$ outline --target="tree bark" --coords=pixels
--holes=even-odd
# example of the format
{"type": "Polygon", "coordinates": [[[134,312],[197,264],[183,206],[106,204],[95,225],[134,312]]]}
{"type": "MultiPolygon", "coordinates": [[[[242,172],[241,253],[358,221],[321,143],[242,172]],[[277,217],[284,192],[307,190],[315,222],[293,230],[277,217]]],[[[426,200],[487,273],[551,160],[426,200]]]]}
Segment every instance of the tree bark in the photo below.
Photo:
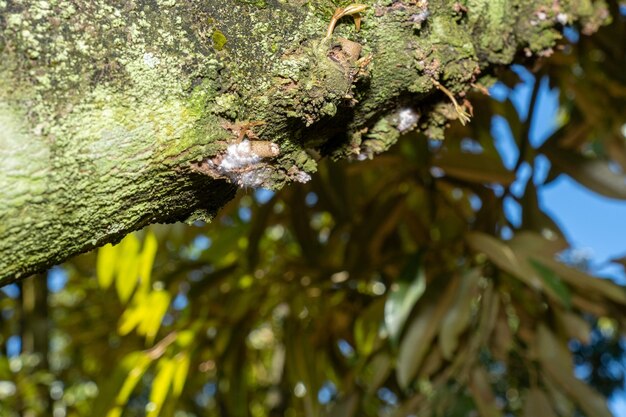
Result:
{"type": "Polygon", "coordinates": [[[578,22],[583,33],[591,33],[609,17],[603,1],[505,0],[413,0],[368,2],[359,33],[350,15],[342,18],[331,37],[325,36],[334,7],[331,1],[229,0],[199,2],[167,0],[50,0],[44,1],[0,0],[0,284],[5,284],[106,243],[119,241],[124,235],[152,223],[209,218],[233,196],[238,186],[279,188],[291,181],[306,181],[320,157],[363,159],[389,148],[403,132],[415,128],[441,139],[446,122],[462,115],[445,92],[460,98],[473,87],[490,85],[497,68],[509,65],[516,59],[550,54],[564,25],[578,22]]]}

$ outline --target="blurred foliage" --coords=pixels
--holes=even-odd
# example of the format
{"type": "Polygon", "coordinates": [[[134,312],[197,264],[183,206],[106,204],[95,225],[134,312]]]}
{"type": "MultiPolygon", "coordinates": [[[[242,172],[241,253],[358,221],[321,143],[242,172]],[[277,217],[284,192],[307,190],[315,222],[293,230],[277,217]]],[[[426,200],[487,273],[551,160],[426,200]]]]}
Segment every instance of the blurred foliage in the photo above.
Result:
{"type": "Polygon", "coordinates": [[[623,366],[626,290],[606,279],[594,278],[567,256],[568,245],[558,225],[541,209],[536,192],[559,175],[566,174],[597,193],[626,200],[626,117],[626,22],[614,3],[614,23],[591,37],[582,37],[535,67],[535,79],[546,79],[561,90],[560,126],[544,143],[534,146],[529,138],[541,84],[535,81],[529,108],[518,108],[512,98],[521,81],[513,72],[500,73],[502,101],[473,95],[474,121],[469,126],[452,125],[444,142],[431,141],[414,133],[407,134],[392,151],[365,162],[324,163],[310,184],[291,186],[278,193],[244,190],[211,225],[156,225],[128,236],[120,243],[77,258],[47,274],[15,285],[0,291],[0,416],[343,416],[575,416],[610,416],[604,397],[623,385],[623,366]],[[505,121],[516,143],[516,163],[504,164],[491,129],[494,118],[505,121]],[[521,219],[512,218],[505,204],[518,206],[521,219]],[[540,175],[540,161],[550,161],[548,175],[540,175]],[[591,384],[575,378],[574,370],[591,384]]]}

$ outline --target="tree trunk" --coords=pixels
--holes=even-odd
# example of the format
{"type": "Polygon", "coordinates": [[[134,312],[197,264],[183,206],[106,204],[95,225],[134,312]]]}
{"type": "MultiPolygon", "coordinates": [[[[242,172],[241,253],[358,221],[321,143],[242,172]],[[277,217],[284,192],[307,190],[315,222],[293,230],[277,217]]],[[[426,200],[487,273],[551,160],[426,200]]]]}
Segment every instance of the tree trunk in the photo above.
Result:
{"type": "MultiPolygon", "coordinates": [[[[0,0],[0,284],[5,284],[106,243],[119,241],[125,234],[155,222],[208,219],[233,196],[237,186],[278,188],[291,181],[307,181],[321,156],[363,159],[389,148],[402,132],[415,128],[441,139],[446,122],[464,116],[462,106],[454,107],[451,95],[461,98],[472,88],[490,85],[496,68],[510,64],[517,58],[548,54],[560,37],[559,28],[576,21],[585,33],[592,33],[609,15],[602,1],[504,0],[414,0],[369,2],[357,33],[358,14],[343,16],[331,37],[325,35],[335,7],[331,1],[227,0],[198,2],[167,0],[88,1],[84,0],[0,0]]],[[[363,8],[351,7],[346,14],[363,8]]]]}

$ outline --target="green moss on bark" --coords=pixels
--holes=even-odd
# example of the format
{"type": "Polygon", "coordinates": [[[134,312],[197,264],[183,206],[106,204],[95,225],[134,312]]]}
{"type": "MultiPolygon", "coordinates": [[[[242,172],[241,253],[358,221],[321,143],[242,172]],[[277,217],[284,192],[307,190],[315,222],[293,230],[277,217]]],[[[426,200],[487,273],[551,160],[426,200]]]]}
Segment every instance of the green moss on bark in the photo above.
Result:
{"type": "Polygon", "coordinates": [[[415,118],[413,125],[431,137],[442,137],[446,124],[457,117],[449,99],[437,89],[435,81],[455,94],[464,94],[478,79],[487,79],[495,66],[508,65],[518,56],[549,55],[564,25],[579,21],[584,34],[593,32],[608,17],[603,1],[575,0],[465,0],[372,1],[363,15],[362,29],[357,34],[352,18],[341,20],[331,40],[323,41],[329,17],[323,3],[227,0],[219,2],[189,2],[130,0],[119,2],[71,0],[1,0],[0,7],[0,187],[4,191],[0,203],[0,279],[11,279],[37,270],[104,243],[118,240],[126,233],[153,222],[207,217],[229,199],[235,188],[212,170],[209,164],[239,137],[229,125],[253,122],[252,137],[279,145],[280,155],[262,162],[267,174],[264,185],[275,189],[315,171],[317,158],[324,155],[360,159],[385,150],[395,142],[404,128],[397,119],[403,111],[415,118]]]}

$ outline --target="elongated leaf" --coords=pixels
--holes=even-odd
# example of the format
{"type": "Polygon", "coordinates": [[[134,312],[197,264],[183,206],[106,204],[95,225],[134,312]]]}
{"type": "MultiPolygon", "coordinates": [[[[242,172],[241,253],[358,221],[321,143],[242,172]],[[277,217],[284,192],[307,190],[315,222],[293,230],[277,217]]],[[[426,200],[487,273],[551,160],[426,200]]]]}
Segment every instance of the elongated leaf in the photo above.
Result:
{"type": "Polygon", "coordinates": [[[574,376],[571,356],[564,343],[559,343],[558,339],[548,330],[548,328],[542,325],[539,328],[537,340],[537,344],[539,359],[545,371],[566,394],[584,411],[586,415],[596,417],[613,417],[608,408],[606,399],[574,376]]]}
{"type": "Polygon", "coordinates": [[[159,362],[158,371],[153,381],[149,398],[152,406],[147,414],[147,417],[154,417],[158,416],[167,397],[171,386],[176,369],[176,361],[168,358],[162,358],[159,362]]]}
{"type": "Polygon", "coordinates": [[[140,261],[138,251],[139,253],[140,242],[134,234],[130,234],[120,243],[118,251],[119,261],[118,274],[115,282],[118,295],[122,303],[126,303],[129,299],[138,282],[139,263],[140,261]]]}
{"type": "Polygon", "coordinates": [[[123,409],[135,387],[146,371],[152,362],[149,356],[144,352],[132,352],[124,357],[111,375],[107,377],[103,384],[99,384],[100,390],[99,395],[91,411],[91,416],[96,417],[118,417],[122,415],[123,409]]]}
{"type": "MultiPolygon", "coordinates": [[[[444,315],[449,308],[459,284],[459,278],[453,277],[453,281],[448,283],[443,293],[432,293],[428,301],[416,313],[409,325],[401,341],[398,354],[396,370],[398,383],[404,390],[408,387],[418,372],[428,351],[432,348],[432,342],[437,333],[444,315]]],[[[444,285],[443,282],[438,285],[444,285]]]]}
{"type": "Polygon", "coordinates": [[[190,357],[188,352],[182,352],[174,358],[176,367],[175,372],[173,377],[172,388],[172,395],[174,398],[178,398],[182,392],[186,381],[189,369],[190,363],[190,357]]]}
{"type": "Polygon", "coordinates": [[[441,323],[441,327],[438,341],[444,358],[448,360],[451,359],[458,345],[458,339],[460,335],[467,327],[470,321],[471,315],[471,306],[480,277],[479,271],[473,270],[463,276],[461,284],[452,304],[441,323]]]}
{"type": "Polygon", "coordinates": [[[405,267],[401,274],[397,284],[393,286],[384,308],[384,321],[392,344],[396,346],[407,318],[416,303],[423,294],[426,288],[426,280],[425,273],[421,265],[421,255],[418,253],[411,258],[405,267]]]}
{"type": "Polygon", "coordinates": [[[115,276],[117,256],[117,248],[110,244],[108,244],[98,249],[97,264],[97,277],[99,286],[104,289],[108,288],[112,283],[115,276]]]}
{"type": "Polygon", "coordinates": [[[541,279],[537,275],[526,263],[521,261],[507,244],[491,236],[482,233],[474,232],[467,235],[466,240],[472,248],[483,253],[495,264],[500,268],[523,281],[532,288],[539,289],[543,287],[541,279]]]}
{"type": "Polygon", "coordinates": [[[529,391],[524,400],[524,406],[523,417],[558,417],[550,404],[550,401],[544,392],[538,389],[534,388],[529,391]]]}
{"type": "Polygon", "coordinates": [[[365,374],[366,390],[369,395],[373,395],[387,379],[392,370],[392,362],[387,353],[379,353],[373,358],[368,366],[372,371],[365,374]]]}
{"type": "Polygon", "coordinates": [[[436,308],[436,304],[430,303],[419,311],[417,316],[412,320],[400,345],[396,368],[398,384],[403,388],[407,388],[417,373],[421,364],[426,351],[430,347],[434,332],[431,325],[434,320],[434,316],[436,308]]]}
{"type": "Polygon", "coordinates": [[[515,179],[515,173],[506,169],[497,155],[479,154],[464,153],[455,151],[441,154],[435,161],[435,165],[441,168],[448,176],[471,182],[480,183],[495,183],[503,185],[510,185],[515,179]]]}
{"type": "Polygon", "coordinates": [[[328,417],[350,417],[354,416],[358,406],[359,399],[359,395],[357,393],[353,393],[346,397],[341,399],[333,406],[328,414],[328,417]]]}
{"type": "Polygon", "coordinates": [[[134,297],[132,304],[128,307],[126,309],[120,318],[118,329],[118,334],[125,335],[131,332],[135,328],[143,321],[144,317],[145,310],[141,308],[147,297],[147,295],[138,294],[138,295],[134,297]]]}
{"type": "Polygon", "coordinates": [[[608,197],[618,199],[626,199],[626,175],[614,172],[609,166],[609,162],[598,159],[589,158],[571,150],[554,146],[550,146],[543,150],[546,155],[557,168],[571,177],[584,186],[595,192],[608,197]]]}
{"type": "Polygon", "coordinates": [[[579,340],[584,344],[588,344],[591,339],[591,327],[587,321],[583,317],[571,312],[563,312],[558,309],[555,309],[556,315],[560,324],[563,328],[568,337],[579,340]]]}
{"type": "Polygon", "coordinates": [[[141,290],[145,292],[149,291],[151,282],[151,273],[155,257],[158,247],[158,242],[156,237],[152,231],[148,231],[144,240],[139,263],[139,274],[141,290]]]}
{"type": "Polygon", "coordinates": [[[145,335],[148,342],[151,344],[160,328],[163,317],[167,311],[170,303],[171,295],[166,290],[158,290],[149,294],[146,300],[146,302],[141,304],[140,308],[144,311],[143,315],[143,319],[138,328],[139,333],[145,335]]]}
{"type": "MultiPolygon", "coordinates": [[[[550,298],[564,305],[569,306],[571,297],[569,297],[567,287],[559,284],[558,276],[550,272],[550,268],[543,267],[540,271],[546,274],[542,276],[530,263],[529,255],[519,250],[514,250],[506,243],[485,234],[474,232],[469,234],[466,238],[468,242],[473,248],[482,252],[497,266],[525,283],[530,287],[537,290],[541,290],[550,298]]],[[[541,258],[542,261],[545,265],[545,259],[541,258]]]]}
{"type": "Polygon", "coordinates": [[[504,362],[508,356],[509,352],[513,346],[513,336],[509,324],[505,315],[500,314],[495,326],[493,336],[491,350],[494,357],[496,359],[504,362]]]}
{"type": "Polygon", "coordinates": [[[509,245],[513,250],[515,252],[522,251],[531,254],[538,254],[551,257],[557,256],[561,252],[566,250],[569,246],[566,240],[561,237],[546,238],[535,232],[525,231],[521,231],[516,233],[514,237],[509,241],[509,245]]]}
{"type": "Polygon", "coordinates": [[[478,367],[473,369],[471,373],[469,387],[481,417],[497,417],[502,416],[502,412],[497,406],[496,399],[489,382],[489,376],[486,370],[482,367],[478,367]]]}
{"type": "Polygon", "coordinates": [[[295,327],[289,330],[294,333],[287,339],[286,347],[287,359],[286,366],[290,373],[291,382],[294,386],[299,383],[303,384],[306,391],[303,396],[305,412],[307,417],[311,417],[319,415],[320,404],[317,400],[317,393],[321,386],[321,382],[319,378],[320,364],[316,362],[313,347],[307,337],[302,337],[302,332],[297,330],[295,327]]]}
{"type": "Polygon", "coordinates": [[[546,285],[554,291],[562,302],[567,308],[571,308],[571,294],[569,289],[554,272],[554,271],[535,259],[530,258],[529,261],[531,265],[543,280],[546,285]]]}
{"type": "Polygon", "coordinates": [[[626,306],[626,288],[619,286],[608,280],[594,277],[579,270],[565,265],[551,258],[538,256],[537,258],[544,264],[551,269],[564,281],[572,286],[577,287],[586,292],[594,292],[618,303],[626,306]]]}
{"type": "Polygon", "coordinates": [[[360,314],[355,323],[354,328],[354,335],[356,347],[360,355],[365,356],[369,356],[375,348],[376,341],[379,340],[378,336],[381,325],[381,319],[383,315],[384,302],[382,298],[371,304],[364,312],[360,314]]]}

